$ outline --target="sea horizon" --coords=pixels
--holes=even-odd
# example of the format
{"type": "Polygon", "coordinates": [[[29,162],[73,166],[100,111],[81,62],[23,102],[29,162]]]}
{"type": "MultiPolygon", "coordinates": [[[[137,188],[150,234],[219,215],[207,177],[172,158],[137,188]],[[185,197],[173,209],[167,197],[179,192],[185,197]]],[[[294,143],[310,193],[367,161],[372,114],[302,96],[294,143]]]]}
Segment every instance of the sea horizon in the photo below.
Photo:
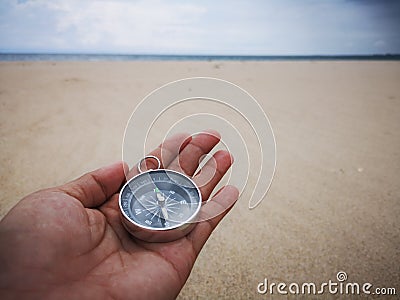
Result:
{"type": "Polygon", "coordinates": [[[190,54],[186,55],[176,54],[124,54],[102,53],[24,53],[0,52],[0,61],[219,61],[223,60],[234,61],[270,61],[283,60],[298,61],[321,60],[400,60],[400,54],[382,54],[360,55],[351,55],[347,54],[339,55],[196,55],[190,54]]]}

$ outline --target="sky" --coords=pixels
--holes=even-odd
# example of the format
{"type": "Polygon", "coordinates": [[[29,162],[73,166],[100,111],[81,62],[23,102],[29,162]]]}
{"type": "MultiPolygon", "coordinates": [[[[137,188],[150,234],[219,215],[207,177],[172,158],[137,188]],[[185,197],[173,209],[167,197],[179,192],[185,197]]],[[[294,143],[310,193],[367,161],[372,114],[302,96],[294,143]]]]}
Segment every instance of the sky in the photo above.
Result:
{"type": "Polygon", "coordinates": [[[208,0],[167,1],[153,0],[101,0],[97,1],[83,0],[0,0],[0,52],[114,53],[131,54],[182,54],[205,55],[311,55],[400,54],[400,1],[384,0],[248,0],[232,0],[228,1],[208,0]]]}

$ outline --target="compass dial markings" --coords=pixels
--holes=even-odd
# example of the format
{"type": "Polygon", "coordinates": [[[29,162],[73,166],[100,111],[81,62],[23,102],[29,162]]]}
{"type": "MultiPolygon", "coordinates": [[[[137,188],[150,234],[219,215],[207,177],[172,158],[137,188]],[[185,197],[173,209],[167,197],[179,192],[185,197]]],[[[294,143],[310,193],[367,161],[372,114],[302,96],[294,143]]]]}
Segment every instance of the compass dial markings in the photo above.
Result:
{"type": "Polygon", "coordinates": [[[174,228],[185,222],[185,220],[191,219],[192,214],[197,213],[201,203],[201,196],[197,188],[191,180],[185,175],[173,171],[165,170],[154,170],[149,172],[137,175],[137,180],[131,180],[127,185],[129,188],[121,190],[120,203],[121,209],[125,212],[129,219],[140,226],[164,229],[172,227],[174,228]]]}

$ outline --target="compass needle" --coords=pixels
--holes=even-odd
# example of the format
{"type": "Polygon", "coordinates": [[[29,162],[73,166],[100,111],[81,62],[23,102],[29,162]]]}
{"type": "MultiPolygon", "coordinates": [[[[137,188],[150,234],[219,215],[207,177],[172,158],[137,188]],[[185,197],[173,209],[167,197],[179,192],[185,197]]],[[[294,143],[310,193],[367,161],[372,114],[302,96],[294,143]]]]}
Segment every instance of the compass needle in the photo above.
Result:
{"type": "Polygon", "coordinates": [[[165,220],[168,220],[169,219],[168,212],[166,208],[167,207],[163,207],[162,206],[161,211],[165,220]]]}

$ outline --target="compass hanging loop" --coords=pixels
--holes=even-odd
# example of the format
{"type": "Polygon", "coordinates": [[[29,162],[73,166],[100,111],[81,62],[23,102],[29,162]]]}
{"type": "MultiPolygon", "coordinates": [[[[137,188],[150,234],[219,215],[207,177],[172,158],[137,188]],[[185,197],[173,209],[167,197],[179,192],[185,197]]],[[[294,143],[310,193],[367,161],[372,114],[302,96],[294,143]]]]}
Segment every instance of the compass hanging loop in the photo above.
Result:
{"type": "MultiPolygon", "coordinates": [[[[141,168],[142,163],[146,161],[148,159],[152,159],[156,161],[158,165],[156,169],[160,169],[161,167],[161,163],[160,159],[156,156],[152,155],[148,155],[148,156],[143,157],[139,162],[137,166],[137,168],[140,174],[141,172],[142,174],[143,170],[141,168]]],[[[153,169],[148,169],[151,170],[153,169]]]]}

